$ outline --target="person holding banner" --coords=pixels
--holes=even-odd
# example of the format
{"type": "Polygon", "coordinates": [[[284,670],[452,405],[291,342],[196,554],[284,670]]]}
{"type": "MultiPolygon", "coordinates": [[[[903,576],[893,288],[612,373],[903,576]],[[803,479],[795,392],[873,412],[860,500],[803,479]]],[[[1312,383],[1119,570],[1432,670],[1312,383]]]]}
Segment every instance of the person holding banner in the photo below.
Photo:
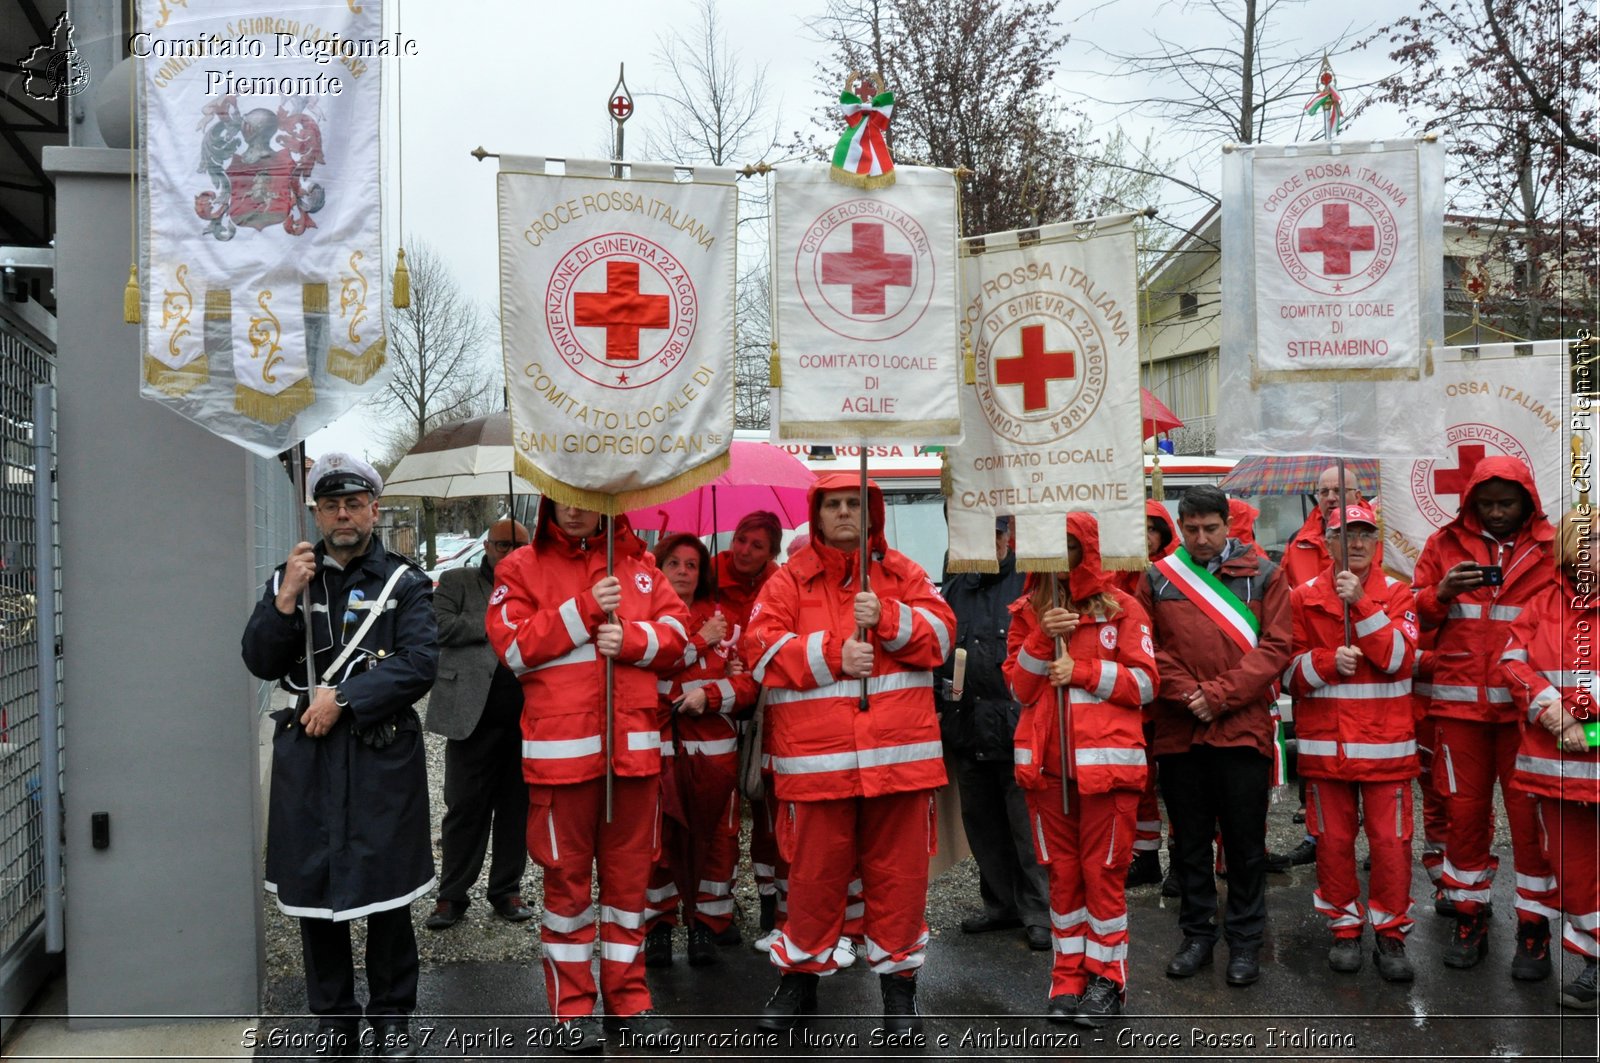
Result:
{"type": "Polygon", "coordinates": [[[934,790],[947,781],[932,694],[933,670],[951,653],[954,615],[920,565],[886,545],[883,495],[877,484],[867,480],[865,513],[860,480],[848,474],[829,474],[813,483],[808,498],[813,541],[765,584],[752,612],[744,647],[756,680],[768,687],[767,724],[779,811],[778,841],[790,863],[788,916],[769,956],[782,973],[779,987],[763,1011],[762,1028],[784,1031],[817,1008],[817,979],[838,970],[837,947],[845,922],[848,890],[857,868],[863,885],[866,960],[880,976],[886,1033],[899,1036],[920,1030],[915,977],[925,958],[928,857],[935,848],[934,790]],[[863,549],[870,560],[867,588],[859,582],[863,549]]]}
{"type": "Polygon", "coordinates": [[[382,479],[367,461],[333,452],[320,457],[309,474],[319,543],[299,542],[268,582],[242,636],[242,655],[249,672],[297,696],[295,707],[274,712],[273,757],[267,832],[266,886],[285,913],[298,919],[302,939],[308,1010],[318,1019],[317,1042],[321,1054],[354,1057],[369,1042],[379,1058],[414,1059],[408,1016],[416,1009],[419,960],[409,904],[434,887],[426,767],[420,722],[413,706],[433,687],[438,663],[438,634],[427,576],[404,556],[385,549],[375,532],[382,479]],[[357,1002],[349,922],[366,917],[367,1016],[373,1041],[357,1041],[362,1008],[357,1002]],[[307,618],[300,605],[308,589],[316,690],[307,698],[307,618]]]}
{"type": "Polygon", "coordinates": [[[1599,990],[1596,959],[1600,959],[1600,816],[1600,736],[1597,731],[1595,632],[1600,625],[1600,536],[1594,508],[1585,503],[1563,516],[1557,542],[1558,578],[1535,598],[1512,625],[1507,648],[1501,656],[1511,694],[1523,724],[1516,765],[1516,783],[1537,798],[1542,850],[1557,879],[1557,907],[1565,918],[1563,948],[1584,958],[1583,972],[1562,987],[1558,1000],[1564,1007],[1595,1011],[1599,990]]]}
{"type": "Polygon", "coordinates": [[[688,642],[689,613],[625,518],[558,503],[542,497],[532,544],[500,562],[486,622],[490,645],[522,682],[523,774],[529,785],[527,840],[530,855],[545,871],[541,936],[548,1003],[558,1024],[557,1045],[569,1051],[598,1051],[603,1031],[594,1011],[597,995],[590,963],[597,935],[601,945],[599,994],[604,997],[608,1026],[643,1036],[666,1033],[671,1027],[653,1009],[642,957],[648,879],[659,849],[661,745],[656,675],[678,668],[688,642]],[[598,869],[600,910],[598,934],[590,884],[598,869]],[[611,535],[614,560],[608,573],[606,534],[611,535]],[[606,718],[608,670],[613,720],[606,718]]]}
{"type": "Polygon", "coordinates": [[[1439,718],[1437,760],[1442,759],[1446,772],[1435,771],[1435,784],[1443,788],[1449,815],[1442,883],[1456,910],[1456,931],[1442,958],[1449,967],[1470,968],[1480,962],[1487,949],[1491,887],[1499,861],[1490,852],[1493,830],[1493,788],[1498,778],[1510,828],[1516,877],[1517,944],[1511,975],[1519,980],[1542,980],[1551,974],[1548,916],[1554,912],[1555,882],[1541,850],[1535,797],[1519,788],[1514,777],[1519,737],[1518,717],[1499,659],[1514,620],[1555,581],[1551,547],[1556,533],[1543,511],[1531,470],[1517,458],[1498,456],[1479,460],[1462,490],[1460,514],[1429,538],[1414,568],[1417,608],[1423,629],[1435,629],[1431,714],[1439,718]]]}
{"type": "Polygon", "coordinates": [[[687,955],[691,967],[717,962],[717,936],[732,927],[732,879],[738,850],[728,840],[737,838],[739,815],[735,785],[738,759],[735,714],[753,709],[758,691],[729,639],[730,623],[712,596],[712,556],[698,537],[681,532],[664,538],[652,552],[667,582],[689,611],[690,640],[677,669],[659,683],[667,722],[662,731],[662,753],[672,759],[663,777],[668,788],[663,807],[673,812],[662,823],[663,853],[650,878],[645,960],[647,967],[671,966],[671,928],[677,924],[680,896],[687,926],[687,955]],[[684,897],[679,882],[694,891],[684,897]]]}
{"type": "Polygon", "coordinates": [[[1015,734],[1015,775],[1033,816],[1036,853],[1049,872],[1051,916],[1056,941],[1047,1018],[1098,1029],[1123,1011],[1127,979],[1128,921],[1125,885],[1139,800],[1148,769],[1140,712],[1154,697],[1156,674],[1149,617],[1135,599],[1114,587],[1101,568],[1098,524],[1091,515],[1068,514],[1067,595],[1059,595],[1057,578],[1032,574],[1024,596],[1013,604],[1005,674],[1023,709],[1015,734]]]}
{"type": "Polygon", "coordinates": [[[1155,658],[1161,681],[1155,703],[1154,753],[1172,830],[1172,854],[1181,893],[1179,922],[1185,939],[1166,970],[1170,977],[1190,977],[1212,962],[1217,905],[1211,838],[1220,824],[1227,869],[1228,894],[1224,928],[1231,953],[1225,978],[1231,986],[1248,986],[1259,979],[1259,950],[1265,934],[1266,810],[1273,755],[1275,686],[1290,656],[1289,588],[1277,567],[1228,534],[1230,514],[1227,497],[1213,485],[1188,488],[1178,505],[1182,547],[1156,564],[1139,587],[1138,603],[1148,611],[1155,631],[1155,658]]]}
{"type": "Polygon", "coordinates": [[[1410,698],[1410,681],[1418,633],[1413,597],[1407,584],[1386,576],[1374,563],[1379,532],[1375,512],[1361,503],[1334,510],[1327,525],[1330,536],[1343,526],[1349,549],[1345,564],[1334,563],[1291,594],[1295,655],[1284,675],[1284,685],[1296,698],[1300,772],[1308,781],[1308,828],[1317,839],[1315,908],[1330,919],[1334,939],[1327,958],[1332,970],[1351,974],[1362,967],[1361,938],[1363,920],[1370,921],[1376,934],[1374,961],[1382,978],[1395,982],[1412,982],[1415,972],[1405,954],[1405,936],[1411,928],[1412,779],[1418,774],[1417,747],[1410,698]],[[1367,907],[1361,905],[1355,853],[1356,832],[1365,828],[1371,860],[1367,907]]]}

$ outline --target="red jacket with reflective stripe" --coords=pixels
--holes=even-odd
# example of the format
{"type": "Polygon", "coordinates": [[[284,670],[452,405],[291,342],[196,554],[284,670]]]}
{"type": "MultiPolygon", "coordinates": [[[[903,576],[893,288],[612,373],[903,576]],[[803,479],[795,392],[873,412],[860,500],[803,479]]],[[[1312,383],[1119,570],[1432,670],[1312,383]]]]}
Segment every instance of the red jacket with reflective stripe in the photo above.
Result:
{"type": "MultiPolygon", "coordinates": [[[[1106,591],[1122,609],[1111,619],[1099,614],[1083,614],[1064,649],[1075,664],[1067,687],[1070,769],[1081,793],[1143,789],[1148,769],[1142,725],[1142,707],[1153,699],[1157,680],[1149,618],[1133,596],[1108,587],[1106,591]]],[[[1039,789],[1060,785],[1061,754],[1055,692],[1048,679],[1049,664],[1055,657],[1054,640],[1044,632],[1028,596],[1013,603],[1005,675],[1015,698],[1024,705],[1014,739],[1015,775],[1022,788],[1039,789]]]]}
{"type": "MultiPolygon", "coordinates": [[[[605,772],[605,665],[594,646],[594,634],[605,617],[590,589],[607,574],[603,534],[576,543],[554,526],[548,498],[542,500],[538,531],[531,546],[515,550],[497,565],[486,621],[489,642],[502,661],[518,676],[522,686],[523,774],[529,783],[550,785],[573,784],[598,777],[605,772]]],[[[614,572],[621,584],[623,602],[616,612],[625,632],[621,652],[613,669],[615,753],[612,766],[620,776],[646,776],[660,773],[660,722],[656,673],[677,667],[685,650],[688,613],[624,518],[617,517],[614,572]]]]}
{"type": "Polygon", "coordinates": [[[1419,773],[1410,679],[1414,664],[1418,629],[1410,586],[1386,576],[1374,563],[1363,584],[1364,597],[1350,607],[1353,644],[1362,654],[1352,677],[1340,677],[1335,666],[1335,650],[1344,640],[1342,602],[1334,592],[1334,573],[1331,565],[1310,582],[1292,591],[1293,656],[1284,674],[1284,686],[1295,696],[1298,769],[1304,776],[1361,781],[1410,779],[1419,773]]]}
{"type": "Polygon", "coordinates": [[[690,637],[678,667],[657,684],[662,696],[664,754],[670,752],[673,738],[684,745],[684,753],[706,755],[729,754],[736,752],[736,731],[734,714],[755,704],[760,689],[747,670],[734,678],[727,675],[729,660],[739,652],[737,646],[728,644],[709,645],[698,633],[719,608],[707,598],[691,605],[688,626],[690,637]],[[706,690],[706,711],[698,716],[672,712],[672,704],[685,693],[700,688],[706,690]]]}
{"type": "MultiPolygon", "coordinates": [[[[887,546],[881,535],[884,516],[881,492],[868,482],[873,534],[869,583],[882,604],[880,623],[868,634],[875,651],[867,712],[859,710],[860,681],[843,674],[841,656],[844,642],[855,635],[854,600],[859,589],[857,552],[846,554],[814,539],[764,584],[751,615],[743,647],[754,678],[767,688],[766,727],[776,795],[783,800],[819,800],[926,790],[946,784],[940,733],[934,705],[932,672],[950,653],[956,627],[953,613],[920,565],[887,546]]],[[[811,489],[812,527],[818,527],[819,500],[825,491],[856,487],[857,477],[835,474],[820,478],[811,489]]]]}
{"type": "Polygon", "coordinates": [[[1493,457],[1478,462],[1463,496],[1460,515],[1430,537],[1416,563],[1413,583],[1422,629],[1437,629],[1431,685],[1431,715],[1493,723],[1512,723],[1518,716],[1499,661],[1513,621],[1519,618],[1524,608],[1553,583],[1555,568],[1551,552],[1554,530],[1544,516],[1535,485],[1524,464],[1513,458],[1493,457]],[[1471,493],[1489,478],[1515,481],[1530,494],[1534,511],[1508,547],[1482,529],[1471,503],[1471,493]],[[1501,565],[1505,582],[1500,587],[1480,587],[1441,603],[1436,589],[1448,570],[1462,561],[1501,565]]]}
{"type": "Polygon", "coordinates": [[[1591,747],[1584,753],[1561,752],[1555,737],[1535,719],[1551,699],[1559,699],[1563,712],[1577,719],[1592,720],[1596,718],[1596,678],[1600,655],[1595,639],[1600,636],[1600,605],[1593,596],[1580,594],[1564,575],[1524,609],[1524,613],[1511,627],[1508,645],[1501,658],[1515,705],[1522,719],[1521,741],[1516,761],[1515,783],[1529,792],[1570,801],[1600,803],[1600,747],[1591,747]]]}
{"type": "Polygon", "coordinates": [[[753,580],[744,579],[732,568],[732,554],[725,550],[713,558],[713,577],[716,581],[717,591],[717,604],[728,619],[731,639],[737,642],[742,640],[743,629],[748,623],[749,615],[762,586],[780,568],[777,564],[769,562],[762,572],[753,580]]]}

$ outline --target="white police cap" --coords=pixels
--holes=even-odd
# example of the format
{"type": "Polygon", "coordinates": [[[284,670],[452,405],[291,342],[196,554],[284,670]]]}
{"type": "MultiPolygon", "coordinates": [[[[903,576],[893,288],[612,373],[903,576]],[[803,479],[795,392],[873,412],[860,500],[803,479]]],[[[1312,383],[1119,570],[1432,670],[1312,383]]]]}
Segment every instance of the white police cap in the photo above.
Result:
{"type": "Polygon", "coordinates": [[[313,465],[309,479],[312,485],[312,497],[343,496],[367,491],[376,498],[382,493],[383,481],[375,469],[363,459],[342,452],[333,452],[321,456],[313,465]]]}

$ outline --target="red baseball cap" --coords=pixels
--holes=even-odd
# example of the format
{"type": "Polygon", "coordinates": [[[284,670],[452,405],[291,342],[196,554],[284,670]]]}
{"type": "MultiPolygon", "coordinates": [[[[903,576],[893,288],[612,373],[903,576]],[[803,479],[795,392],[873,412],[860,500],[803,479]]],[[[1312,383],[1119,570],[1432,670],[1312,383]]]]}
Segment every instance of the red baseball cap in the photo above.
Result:
{"type": "Polygon", "coordinates": [[[1369,525],[1374,528],[1378,527],[1378,522],[1374,510],[1365,504],[1355,503],[1335,510],[1329,517],[1327,530],[1331,532],[1341,527],[1344,522],[1369,525]]]}

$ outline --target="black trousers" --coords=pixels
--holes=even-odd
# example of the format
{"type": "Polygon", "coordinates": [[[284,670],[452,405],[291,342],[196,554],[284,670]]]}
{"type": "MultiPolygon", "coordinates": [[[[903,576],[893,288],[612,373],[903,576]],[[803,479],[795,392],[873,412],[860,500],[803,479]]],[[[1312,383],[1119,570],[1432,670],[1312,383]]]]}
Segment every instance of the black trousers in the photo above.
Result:
{"type": "Polygon", "coordinates": [[[951,757],[959,788],[963,827],[980,872],[980,894],[986,911],[996,917],[1018,917],[1025,925],[1049,927],[1047,870],[1037,864],[1025,795],[1016,782],[1011,761],[983,761],[958,753],[951,757]]]}
{"type": "Polygon", "coordinates": [[[1214,941],[1218,934],[1215,918],[1218,908],[1212,840],[1216,827],[1220,827],[1227,868],[1227,899],[1223,932],[1230,947],[1260,947],[1265,933],[1265,827],[1271,766],[1268,758],[1251,749],[1196,746],[1186,753],[1158,757],[1160,785],[1171,824],[1171,866],[1181,890],[1179,923],[1184,935],[1214,941]]]}
{"type": "Polygon", "coordinates": [[[492,850],[486,896],[491,902],[521,892],[521,883],[527,864],[526,830],[527,814],[527,787],[521,772],[520,697],[513,705],[491,699],[473,732],[465,739],[447,741],[445,751],[444,797],[447,809],[442,821],[442,866],[439,899],[466,904],[470,887],[477,881],[490,843],[492,850]]]}
{"type": "MultiPolygon", "coordinates": [[[[366,1011],[368,1018],[409,1015],[415,1010],[418,984],[418,953],[409,905],[367,915],[366,961],[369,1001],[366,1011]]],[[[355,980],[349,921],[302,918],[300,924],[309,1012],[318,1016],[359,1018],[363,1012],[355,996],[355,980]]]]}

